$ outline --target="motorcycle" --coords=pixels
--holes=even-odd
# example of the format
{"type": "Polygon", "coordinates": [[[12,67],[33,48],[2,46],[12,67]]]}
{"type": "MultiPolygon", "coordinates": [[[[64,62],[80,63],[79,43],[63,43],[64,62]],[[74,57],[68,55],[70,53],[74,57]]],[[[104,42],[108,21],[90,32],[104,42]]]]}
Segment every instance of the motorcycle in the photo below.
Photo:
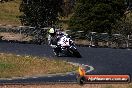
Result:
{"type": "Polygon", "coordinates": [[[71,45],[72,46],[65,47],[61,47],[61,53],[68,56],[74,56],[78,58],[81,58],[82,57],[81,54],[80,54],[75,46],[71,45]]]}
{"type": "MultiPolygon", "coordinates": [[[[59,56],[60,56],[60,54],[67,56],[73,56],[79,58],[83,57],[80,55],[82,54],[80,54],[75,46],[76,45],[72,42],[73,43],[69,43],[68,46],[61,46],[63,45],[59,43],[59,45],[58,43],[55,49],[54,48],[54,53],[58,53],[54,55],[59,56]]],[[[63,41],[66,45],[66,42],[68,42],[67,38],[63,38],[63,41]]],[[[71,40],[71,39],[70,38],[70,40],[71,40]]]]}

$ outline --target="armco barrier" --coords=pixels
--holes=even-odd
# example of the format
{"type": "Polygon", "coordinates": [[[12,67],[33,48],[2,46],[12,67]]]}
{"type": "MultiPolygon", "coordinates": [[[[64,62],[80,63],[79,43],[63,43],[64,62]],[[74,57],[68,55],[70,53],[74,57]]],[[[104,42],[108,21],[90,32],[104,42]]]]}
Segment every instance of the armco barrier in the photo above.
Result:
{"type": "MultiPolygon", "coordinates": [[[[82,46],[97,47],[102,47],[119,48],[132,48],[132,35],[127,35],[127,36],[120,34],[112,34],[110,35],[106,33],[99,33],[93,32],[85,33],[82,31],[76,31],[74,32],[70,30],[66,30],[66,34],[67,32],[71,37],[77,44],[78,46],[82,46]]],[[[5,32],[11,33],[20,34],[28,36],[32,36],[34,38],[30,41],[22,41],[10,40],[10,42],[30,43],[43,44],[47,44],[47,31],[49,28],[50,27],[40,28],[33,27],[27,26],[19,26],[5,25],[1,25],[0,23],[0,33],[5,32]]],[[[1,42],[2,40],[2,36],[0,38],[1,42]]],[[[3,41],[7,41],[5,40],[3,40],[3,41]]]]}

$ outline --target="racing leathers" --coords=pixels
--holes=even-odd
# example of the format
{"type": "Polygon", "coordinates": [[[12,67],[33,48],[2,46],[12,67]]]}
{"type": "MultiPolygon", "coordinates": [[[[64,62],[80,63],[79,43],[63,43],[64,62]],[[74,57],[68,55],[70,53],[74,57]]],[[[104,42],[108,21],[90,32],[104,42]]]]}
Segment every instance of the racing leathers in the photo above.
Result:
{"type": "Polygon", "coordinates": [[[73,42],[68,36],[64,35],[58,35],[52,36],[50,34],[48,38],[49,44],[53,49],[54,54],[57,56],[59,56],[60,55],[61,47],[70,46],[72,43],[73,45],[73,42]]]}
{"type": "Polygon", "coordinates": [[[59,46],[58,48],[57,44],[59,40],[59,39],[56,35],[54,36],[49,35],[48,37],[48,41],[49,45],[53,48],[53,51],[55,55],[59,56],[59,46]]]}

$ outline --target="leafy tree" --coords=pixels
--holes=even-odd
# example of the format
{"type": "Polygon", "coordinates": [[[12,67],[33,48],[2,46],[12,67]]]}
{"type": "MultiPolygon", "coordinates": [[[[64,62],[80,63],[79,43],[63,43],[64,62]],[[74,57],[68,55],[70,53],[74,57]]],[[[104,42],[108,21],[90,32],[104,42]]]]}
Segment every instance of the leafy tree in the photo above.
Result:
{"type": "Polygon", "coordinates": [[[125,7],[124,0],[78,0],[75,8],[75,11],[69,22],[69,29],[76,30],[84,30],[85,32],[85,33],[90,31],[101,32],[106,32],[111,33],[113,25],[115,25],[118,19],[119,21],[120,19],[123,15],[125,10],[125,7]]]}
{"type": "Polygon", "coordinates": [[[68,15],[72,13],[73,11],[74,6],[75,4],[75,0],[63,0],[62,9],[61,16],[68,17],[68,15]]]}
{"type": "Polygon", "coordinates": [[[63,0],[22,0],[22,2],[20,6],[20,11],[24,13],[20,16],[20,19],[23,25],[34,26],[41,27],[52,26],[57,22],[58,18],[58,13],[62,11],[61,7],[63,0]]]}
{"type": "Polygon", "coordinates": [[[126,35],[124,36],[131,35],[132,35],[132,12],[129,13],[125,15],[127,16],[123,19],[118,21],[119,22],[115,25],[114,26],[112,32],[112,33],[116,33],[126,35]]]}

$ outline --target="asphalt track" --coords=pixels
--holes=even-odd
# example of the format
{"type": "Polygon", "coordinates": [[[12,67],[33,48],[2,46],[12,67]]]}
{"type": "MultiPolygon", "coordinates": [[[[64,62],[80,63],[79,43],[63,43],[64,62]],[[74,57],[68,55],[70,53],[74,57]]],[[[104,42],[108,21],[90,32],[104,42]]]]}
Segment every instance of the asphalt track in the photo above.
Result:
{"type": "MultiPolygon", "coordinates": [[[[79,51],[83,57],[82,58],[68,57],[59,57],[59,59],[62,59],[70,62],[82,64],[89,65],[93,67],[95,69],[88,74],[128,74],[132,75],[132,50],[130,49],[120,49],[102,48],[97,48],[81,47],[77,47],[79,51]]],[[[43,56],[50,57],[55,57],[53,54],[52,50],[49,46],[45,45],[26,44],[12,43],[7,43],[1,42],[0,45],[0,53],[12,53],[22,55],[43,56]]],[[[20,78],[10,79],[0,79],[0,83],[2,84],[9,83],[40,83],[57,82],[76,82],[76,78],[74,73],[68,73],[70,74],[62,75],[57,75],[41,76],[20,78]]]]}

